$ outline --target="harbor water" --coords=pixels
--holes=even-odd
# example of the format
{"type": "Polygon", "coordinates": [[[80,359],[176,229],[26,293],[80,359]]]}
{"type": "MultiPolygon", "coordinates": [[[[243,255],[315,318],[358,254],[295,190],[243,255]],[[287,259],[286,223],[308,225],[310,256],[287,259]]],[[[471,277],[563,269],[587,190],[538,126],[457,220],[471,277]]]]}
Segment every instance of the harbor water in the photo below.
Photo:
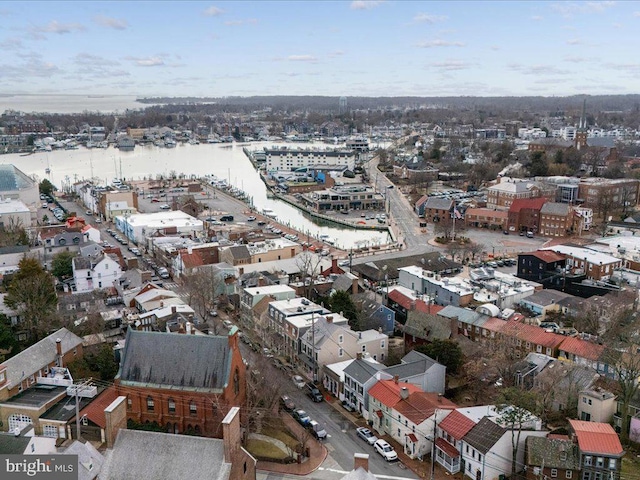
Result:
{"type": "MultiPolygon", "coordinates": [[[[173,174],[184,175],[188,178],[201,178],[207,175],[212,175],[247,193],[251,198],[256,210],[272,209],[279,221],[313,237],[328,235],[336,240],[336,246],[345,249],[390,243],[390,238],[387,232],[352,229],[325,224],[317,223],[298,209],[282,201],[267,197],[267,190],[258,173],[243,151],[243,146],[253,150],[277,144],[273,142],[257,142],[250,144],[178,144],[176,148],[164,148],[151,145],[137,146],[131,151],[122,151],[111,147],[107,149],[93,149],[57,150],[49,152],[39,152],[24,156],[19,154],[1,155],[0,162],[14,165],[24,172],[40,181],[46,177],[60,189],[79,181],[92,179],[101,184],[110,184],[115,177],[127,180],[140,180],[162,176],[166,178],[173,174]]],[[[293,148],[307,145],[279,143],[293,148]]]]}

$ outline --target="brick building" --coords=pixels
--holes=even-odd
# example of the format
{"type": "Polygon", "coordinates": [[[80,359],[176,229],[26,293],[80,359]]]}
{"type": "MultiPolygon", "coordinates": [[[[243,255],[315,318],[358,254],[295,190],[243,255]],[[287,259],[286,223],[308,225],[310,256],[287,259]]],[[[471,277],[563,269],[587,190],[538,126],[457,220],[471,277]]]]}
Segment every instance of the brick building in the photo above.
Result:
{"type": "Polygon", "coordinates": [[[543,206],[549,200],[541,197],[536,198],[522,199],[517,199],[513,201],[509,208],[508,215],[508,230],[512,232],[531,231],[534,233],[538,232],[540,227],[540,212],[543,206]]]}
{"type": "Polygon", "coordinates": [[[578,198],[584,207],[593,208],[597,213],[601,213],[603,205],[607,204],[610,213],[625,206],[630,209],[637,205],[640,192],[640,180],[627,178],[619,179],[611,179],[588,177],[590,178],[582,178],[578,186],[578,198]]]}
{"type": "Polygon", "coordinates": [[[238,344],[238,330],[234,327],[227,336],[195,335],[195,329],[191,335],[128,330],[119,371],[115,380],[117,394],[127,396],[127,419],[144,424],[157,424],[172,433],[187,433],[218,438],[222,437],[222,420],[232,406],[244,406],[246,399],[246,371],[238,344]]]}
{"type": "Polygon", "coordinates": [[[491,186],[487,189],[487,208],[496,209],[508,210],[515,200],[519,200],[535,198],[544,198],[549,201],[554,201],[556,194],[556,187],[529,180],[505,177],[498,177],[495,184],[491,186]]]}
{"type": "Polygon", "coordinates": [[[503,230],[506,229],[508,216],[508,212],[502,210],[498,210],[487,208],[468,208],[465,212],[465,224],[468,226],[483,228],[490,228],[503,230]]]}
{"type": "Polygon", "coordinates": [[[540,215],[539,234],[547,236],[565,236],[572,231],[576,217],[571,206],[565,203],[546,202],[540,210],[540,215]]]}

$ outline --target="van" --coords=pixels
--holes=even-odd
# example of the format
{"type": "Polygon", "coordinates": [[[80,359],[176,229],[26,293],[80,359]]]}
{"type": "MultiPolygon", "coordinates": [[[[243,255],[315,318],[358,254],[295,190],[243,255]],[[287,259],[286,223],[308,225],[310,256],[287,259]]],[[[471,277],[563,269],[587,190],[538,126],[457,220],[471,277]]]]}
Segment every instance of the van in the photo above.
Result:
{"type": "Polygon", "coordinates": [[[323,397],[321,393],[315,384],[311,382],[307,383],[307,395],[315,402],[321,402],[323,401],[323,397]]]}
{"type": "Polygon", "coordinates": [[[315,438],[320,440],[325,438],[327,437],[327,433],[322,424],[321,424],[315,420],[311,420],[307,425],[307,427],[311,432],[315,438]]]}
{"type": "Polygon", "coordinates": [[[234,219],[233,215],[224,215],[220,217],[220,221],[225,222],[230,222],[234,221],[234,219]]]}

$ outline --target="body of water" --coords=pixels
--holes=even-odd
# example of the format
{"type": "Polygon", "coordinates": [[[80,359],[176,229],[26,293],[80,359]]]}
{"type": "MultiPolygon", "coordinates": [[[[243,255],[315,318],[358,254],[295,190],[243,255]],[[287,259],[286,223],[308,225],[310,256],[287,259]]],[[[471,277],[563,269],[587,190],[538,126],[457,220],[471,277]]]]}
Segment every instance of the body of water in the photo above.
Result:
{"type": "Polygon", "coordinates": [[[9,110],[14,110],[29,113],[60,113],[64,114],[81,113],[85,111],[105,113],[112,113],[123,112],[128,109],[141,109],[152,105],[150,104],[136,102],[136,96],[130,95],[8,95],[0,95],[0,113],[9,110]]]}
{"type": "MultiPolygon", "coordinates": [[[[317,224],[297,209],[282,201],[267,198],[267,190],[259,175],[243,151],[244,146],[252,150],[277,144],[273,142],[262,143],[258,142],[250,144],[204,144],[198,145],[182,144],[170,149],[153,146],[138,146],[132,151],[121,151],[117,149],[91,149],[63,150],[36,153],[26,156],[14,154],[0,156],[0,163],[13,164],[28,175],[33,175],[39,182],[46,177],[59,188],[68,183],[91,179],[103,184],[110,184],[115,177],[130,180],[139,180],[160,175],[167,177],[173,172],[190,176],[202,177],[206,175],[213,175],[228,182],[252,196],[254,205],[259,210],[267,208],[273,210],[281,222],[288,223],[301,232],[316,236],[326,234],[336,239],[337,246],[344,248],[357,247],[362,245],[388,243],[390,238],[386,232],[349,229],[317,224]],[[48,167],[51,173],[46,173],[48,167]]],[[[292,147],[301,145],[287,144],[292,147]]]]}

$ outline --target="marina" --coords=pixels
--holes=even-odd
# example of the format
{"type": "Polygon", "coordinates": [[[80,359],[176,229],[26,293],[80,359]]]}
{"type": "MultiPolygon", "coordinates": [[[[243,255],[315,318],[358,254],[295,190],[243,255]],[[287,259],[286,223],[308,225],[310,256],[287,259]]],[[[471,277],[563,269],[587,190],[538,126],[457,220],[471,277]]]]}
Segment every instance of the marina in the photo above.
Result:
{"type": "MultiPolygon", "coordinates": [[[[243,147],[236,144],[200,144],[178,143],[175,148],[165,148],[152,145],[137,146],[133,151],[123,151],[112,148],[104,149],[87,149],[83,147],[71,150],[57,150],[49,152],[36,152],[28,156],[17,154],[3,155],[0,159],[2,163],[13,164],[39,181],[46,178],[60,189],[64,189],[79,181],[93,179],[95,183],[107,185],[115,177],[125,180],[160,179],[174,176],[189,179],[197,179],[214,176],[240,192],[246,192],[249,202],[257,212],[270,211],[270,216],[298,231],[316,238],[325,233],[336,240],[335,246],[344,249],[383,245],[393,242],[387,231],[361,230],[345,227],[326,219],[315,218],[284,201],[277,198],[269,198],[267,189],[259,174],[243,151],[243,147]]],[[[256,142],[251,144],[252,149],[261,149],[265,146],[272,146],[274,142],[256,142]]]]}

